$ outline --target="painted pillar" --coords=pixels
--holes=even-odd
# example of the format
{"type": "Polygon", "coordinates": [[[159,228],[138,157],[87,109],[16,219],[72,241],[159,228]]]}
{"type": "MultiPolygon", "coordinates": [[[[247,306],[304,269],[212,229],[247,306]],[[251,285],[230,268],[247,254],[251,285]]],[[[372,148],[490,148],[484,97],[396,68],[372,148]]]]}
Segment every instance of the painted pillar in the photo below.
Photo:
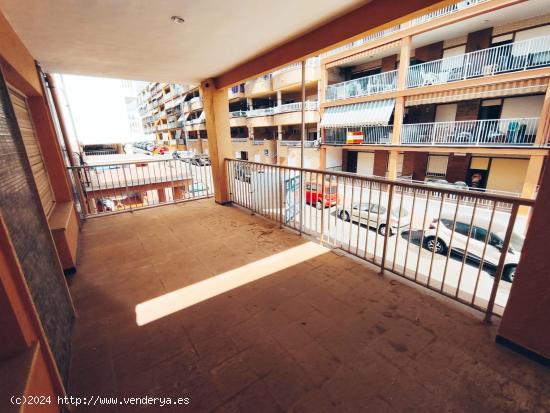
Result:
{"type": "Polygon", "coordinates": [[[202,82],[200,88],[205,113],[208,141],[209,155],[211,160],[213,187],[214,185],[214,196],[217,203],[224,204],[230,202],[230,194],[227,175],[227,169],[225,165],[225,158],[232,158],[232,146],[230,132],[228,105],[228,93],[227,88],[220,89],[216,89],[213,81],[209,79],[202,82]]]}
{"type": "MultiPolygon", "coordinates": [[[[411,37],[407,36],[401,40],[400,55],[397,77],[397,90],[402,90],[406,89],[407,81],[407,75],[409,66],[411,51],[411,37]]],[[[391,137],[391,145],[399,145],[401,129],[403,122],[405,107],[405,97],[397,97],[395,102],[393,131],[391,137]]]]}
{"type": "Polygon", "coordinates": [[[393,151],[393,150],[388,152],[387,169],[386,177],[389,179],[393,180],[397,179],[397,164],[399,153],[398,151],[393,151]]]}

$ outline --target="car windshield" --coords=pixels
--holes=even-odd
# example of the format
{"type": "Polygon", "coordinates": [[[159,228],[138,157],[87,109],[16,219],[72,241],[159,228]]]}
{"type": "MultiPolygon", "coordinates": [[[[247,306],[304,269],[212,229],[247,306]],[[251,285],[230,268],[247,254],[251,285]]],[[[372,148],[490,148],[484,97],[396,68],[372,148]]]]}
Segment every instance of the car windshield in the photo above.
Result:
{"type": "Polygon", "coordinates": [[[397,207],[396,208],[392,208],[392,215],[396,217],[405,217],[409,215],[409,212],[405,209],[397,207]]]}
{"type": "MultiPolygon", "coordinates": [[[[510,241],[510,247],[514,250],[519,252],[523,249],[524,238],[519,235],[515,233],[512,233],[510,241]]],[[[496,235],[502,240],[506,237],[504,233],[497,233],[496,235]]]]}

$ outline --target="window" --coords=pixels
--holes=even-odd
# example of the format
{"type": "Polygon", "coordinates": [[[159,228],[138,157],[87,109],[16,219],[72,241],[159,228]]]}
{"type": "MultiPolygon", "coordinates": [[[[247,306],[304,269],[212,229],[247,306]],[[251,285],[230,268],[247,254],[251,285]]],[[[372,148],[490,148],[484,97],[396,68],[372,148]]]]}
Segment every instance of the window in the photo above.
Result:
{"type": "Polygon", "coordinates": [[[455,231],[460,234],[465,236],[469,236],[470,228],[471,227],[467,224],[459,222],[458,221],[455,225],[455,231]]]}
{"type": "Polygon", "coordinates": [[[487,230],[483,229],[484,228],[476,227],[474,226],[472,230],[472,238],[474,239],[483,242],[484,244],[487,238],[487,230]]]}
{"type": "Polygon", "coordinates": [[[382,206],[375,204],[373,204],[370,209],[371,212],[377,214],[383,214],[386,212],[386,208],[382,206]]]}

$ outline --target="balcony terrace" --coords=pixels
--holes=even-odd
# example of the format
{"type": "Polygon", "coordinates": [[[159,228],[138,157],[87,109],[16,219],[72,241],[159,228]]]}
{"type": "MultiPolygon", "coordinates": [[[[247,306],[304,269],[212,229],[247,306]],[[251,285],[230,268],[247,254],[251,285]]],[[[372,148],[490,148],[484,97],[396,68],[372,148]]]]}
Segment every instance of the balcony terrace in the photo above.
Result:
{"type": "Polygon", "coordinates": [[[473,52],[441,59],[414,65],[409,68],[407,76],[407,85],[410,88],[447,83],[484,76],[492,76],[498,74],[538,68],[550,65],[550,36],[545,36],[480,50],[473,52]]]}
{"type": "Polygon", "coordinates": [[[550,400],[545,389],[550,378],[548,369],[493,343],[495,326],[482,325],[475,316],[389,276],[381,278],[372,267],[310,242],[263,219],[245,213],[236,208],[219,206],[210,199],[88,220],[82,232],[79,274],[70,287],[79,316],[74,329],[70,394],[135,395],[190,397],[193,411],[356,411],[371,408],[377,411],[548,411],[550,400]],[[170,248],[150,248],[150,239],[170,248]]]}
{"type": "Polygon", "coordinates": [[[518,118],[516,119],[498,119],[426,123],[410,124],[403,124],[401,131],[401,144],[422,145],[440,145],[495,146],[534,146],[539,118],[518,118]]]}

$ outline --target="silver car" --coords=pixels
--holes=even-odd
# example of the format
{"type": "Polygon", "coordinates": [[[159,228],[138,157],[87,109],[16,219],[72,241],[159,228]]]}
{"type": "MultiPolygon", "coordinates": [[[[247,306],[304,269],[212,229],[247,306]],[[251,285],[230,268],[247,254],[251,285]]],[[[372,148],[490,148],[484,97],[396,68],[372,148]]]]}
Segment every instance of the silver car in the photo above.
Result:
{"type": "MultiPolygon", "coordinates": [[[[338,216],[345,221],[350,221],[359,223],[367,226],[376,228],[379,234],[384,235],[388,226],[386,221],[387,217],[387,207],[374,203],[354,203],[350,211],[348,208],[340,208],[338,212],[338,216]]],[[[408,210],[402,208],[394,207],[390,212],[390,229],[389,236],[402,231],[410,227],[410,215],[408,210]]]]}

